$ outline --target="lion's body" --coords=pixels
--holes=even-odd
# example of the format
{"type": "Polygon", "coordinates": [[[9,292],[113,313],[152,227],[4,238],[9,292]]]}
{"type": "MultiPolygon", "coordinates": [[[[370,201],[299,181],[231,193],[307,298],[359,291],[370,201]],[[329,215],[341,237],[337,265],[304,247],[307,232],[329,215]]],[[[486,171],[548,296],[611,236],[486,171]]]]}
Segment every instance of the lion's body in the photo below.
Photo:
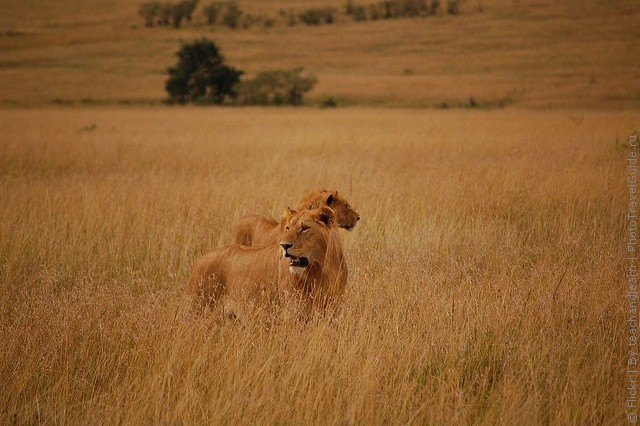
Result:
{"type": "Polygon", "coordinates": [[[212,251],[196,261],[191,271],[188,285],[190,294],[194,299],[195,306],[199,309],[210,307],[220,307],[228,316],[246,316],[249,312],[258,309],[268,309],[278,302],[278,263],[282,257],[279,246],[273,245],[265,247],[251,247],[235,245],[222,248],[212,251]],[[223,304],[217,303],[224,300],[223,304]]]}
{"type": "Polygon", "coordinates": [[[305,318],[317,313],[335,312],[339,309],[347,282],[347,268],[338,231],[332,227],[335,216],[331,209],[323,208],[312,211],[292,212],[286,223],[286,228],[282,237],[288,242],[280,246],[275,244],[263,247],[229,246],[212,251],[194,263],[187,286],[197,308],[202,309],[208,307],[221,308],[228,315],[243,317],[255,311],[269,311],[283,303],[296,315],[305,318]],[[293,266],[295,261],[305,260],[304,266],[293,266]]]}
{"type": "MultiPolygon", "coordinates": [[[[233,234],[234,244],[258,246],[274,244],[279,243],[284,227],[284,216],[279,222],[269,216],[255,215],[251,215],[243,218],[234,226],[233,234]]],[[[347,200],[338,195],[337,191],[320,190],[311,193],[302,199],[296,209],[298,211],[316,209],[325,206],[332,208],[336,214],[335,226],[350,230],[354,228],[360,218],[357,212],[351,208],[347,200]]]]}
{"type": "Polygon", "coordinates": [[[234,226],[233,235],[234,233],[234,243],[247,246],[259,246],[272,245],[278,243],[279,236],[281,233],[281,227],[277,221],[271,217],[258,215],[251,215],[243,218],[234,226]]]}

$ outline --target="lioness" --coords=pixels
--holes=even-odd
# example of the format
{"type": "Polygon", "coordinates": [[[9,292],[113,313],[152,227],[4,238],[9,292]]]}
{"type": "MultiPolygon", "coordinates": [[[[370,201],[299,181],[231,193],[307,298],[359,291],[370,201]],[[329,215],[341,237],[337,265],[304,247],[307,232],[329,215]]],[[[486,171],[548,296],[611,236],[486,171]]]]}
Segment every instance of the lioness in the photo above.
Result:
{"type": "Polygon", "coordinates": [[[257,311],[272,311],[284,302],[295,313],[307,318],[315,312],[323,314],[329,310],[338,311],[347,282],[347,268],[338,231],[333,227],[336,215],[328,206],[316,209],[297,212],[290,210],[285,214],[286,221],[281,243],[262,247],[230,246],[214,250],[195,262],[189,278],[188,288],[197,308],[202,309],[208,306],[221,308],[225,315],[243,318],[257,311]]]}
{"type": "MultiPolygon", "coordinates": [[[[279,222],[272,218],[267,216],[257,215],[244,216],[234,227],[233,233],[234,243],[249,246],[253,245],[256,246],[274,244],[278,242],[285,226],[286,217],[282,217],[279,222]]],[[[359,215],[344,198],[338,195],[338,191],[319,190],[311,193],[301,200],[299,204],[296,208],[297,211],[314,209],[323,206],[327,206],[334,210],[336,217],[335,226],[351,231],[360,219],[359,215]]]]}

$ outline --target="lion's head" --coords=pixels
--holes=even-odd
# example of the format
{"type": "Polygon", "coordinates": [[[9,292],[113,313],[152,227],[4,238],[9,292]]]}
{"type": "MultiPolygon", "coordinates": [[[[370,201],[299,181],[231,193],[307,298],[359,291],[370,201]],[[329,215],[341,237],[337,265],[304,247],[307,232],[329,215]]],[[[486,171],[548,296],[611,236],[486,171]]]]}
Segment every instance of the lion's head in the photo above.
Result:
{"type": "Polygon", "coordinates": [[[349,204],[347,200],[338,194],[338,191],[329,191],[324,189],[308,195],[301,203],[299,209],[315,209],[324,206],[330,207],[335,213],[335,226],[345,229],[349,231],[353,230],[360,218],[358,212],[349,204]]]}
{"type": "Polygon", "coordinates": [[[335,212],[330,208],[324,206],[313,210],[305,210],[298,212],[288,209],[289,219],[284,229],[280,244],[282,248],[284,257],[289,260],[289,272],[299,274],[315,266],[322,265],[326,254],[332,226],[336,218],[335,212]]]}

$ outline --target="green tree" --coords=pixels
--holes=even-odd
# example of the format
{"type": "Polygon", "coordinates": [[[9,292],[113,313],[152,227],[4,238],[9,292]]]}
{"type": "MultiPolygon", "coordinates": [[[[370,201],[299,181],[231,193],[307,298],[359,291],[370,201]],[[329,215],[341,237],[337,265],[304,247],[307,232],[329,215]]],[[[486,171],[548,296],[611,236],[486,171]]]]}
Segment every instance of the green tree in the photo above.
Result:
{"type": "Polygon", "coordinates": [[[232,99],[236,97],[236,87],[243,72],[239,70],[224,64],[224,59],[215,43],[206,39],[202,39],[189,44],[184,44],[177,54],[179,60],[177,65],[168,69],[169,77],[166,83],[165,87],[168,94],[170,103],[176,103],[199,102],[221,104],[228,98],[232,99]]]}

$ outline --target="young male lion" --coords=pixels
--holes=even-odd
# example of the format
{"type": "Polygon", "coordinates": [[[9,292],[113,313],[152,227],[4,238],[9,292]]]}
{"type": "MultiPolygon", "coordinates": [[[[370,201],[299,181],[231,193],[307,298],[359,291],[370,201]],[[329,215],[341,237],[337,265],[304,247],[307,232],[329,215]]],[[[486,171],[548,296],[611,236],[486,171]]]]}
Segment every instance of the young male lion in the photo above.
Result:
{"type": "MultiPolygon", "coordinates": [[[[277,243],[284,229],[287,218],[283,216],[279,222],[272,218],[267,216],[257,215],[251,215],[243,218],[234,226],[233,233],[234,243],[249,246],[259,246],[277,243]]],[[[335,226],[351,231],[360,219],[359,215],[342,196],[338,195],[338,191],[329,191],[323,190],[312,192],[302,199],[296,209],[297,211],[314,209],[324,206],[330,207],[335,212],[336,216],[335,226]]]]}
{"type": "Polygon", "coordinates": [[[189,278],[188,289],[198,310],[210,307],[222,309],[224,315],[244,318],[257,311],[272,312],[283,304],[297,315],[308,318],[315,313],[323,314],[336,311],[341,303],[347,280],[347,268],[338,231],[333,227],[336,215],[328,206],[297,212],[290,210],[285,214],[286,219],[281,243],[260,247],[235,245],[214,250],[195,262],[189,278]]]}

